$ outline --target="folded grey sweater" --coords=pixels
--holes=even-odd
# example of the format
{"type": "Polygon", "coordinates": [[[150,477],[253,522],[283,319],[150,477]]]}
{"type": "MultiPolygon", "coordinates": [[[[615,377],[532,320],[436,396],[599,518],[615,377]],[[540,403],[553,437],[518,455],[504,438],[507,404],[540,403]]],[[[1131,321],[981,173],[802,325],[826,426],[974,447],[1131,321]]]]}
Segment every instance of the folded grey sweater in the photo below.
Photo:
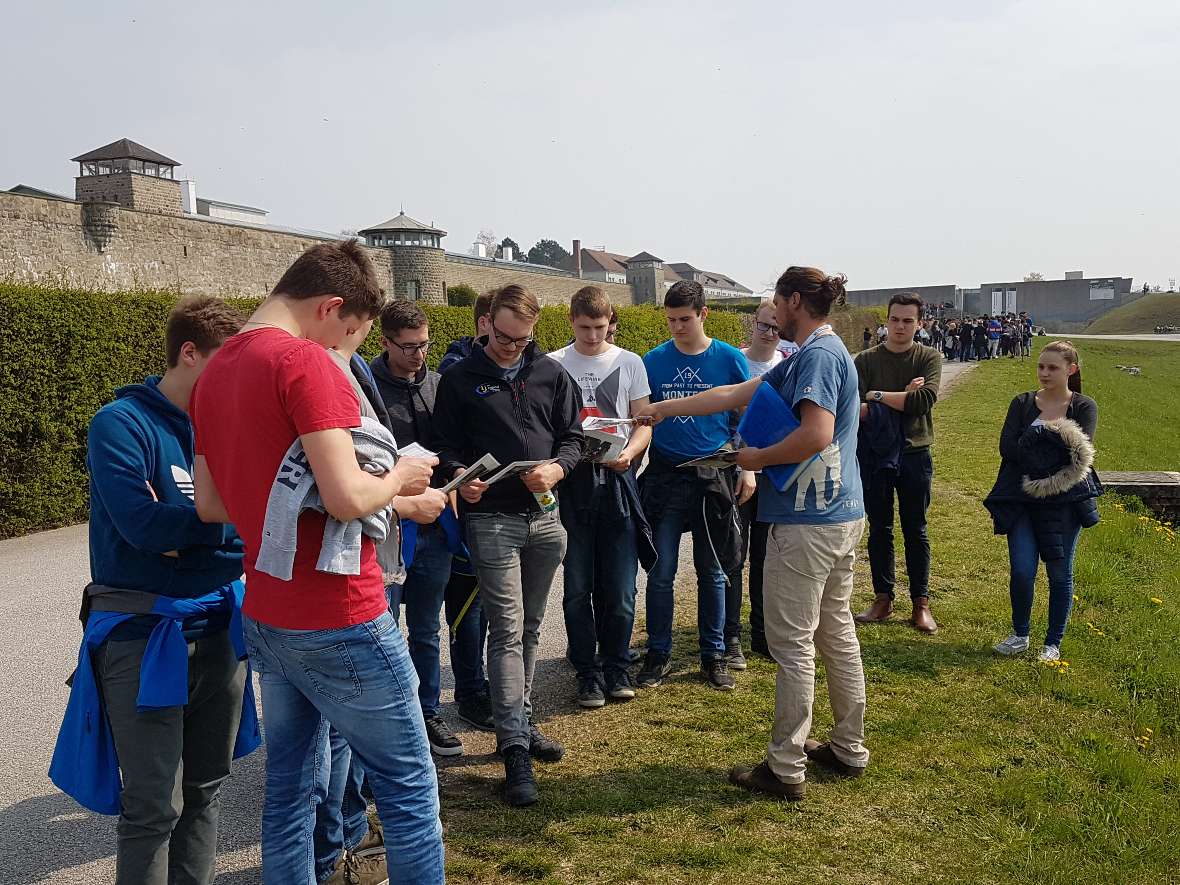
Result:
{"type": "MultiPolygon", "coordinates": [[[[297,438],[284,456],[276,475],[267,504],[261,545],[255,564],[257,570],[286,581],[291,580],[297,541],[298,520],[302,512],[308,509],[326,513],[301,441],[297,438]]],[[[396,514],[391,505],[369,516],[343,523],[328,514],[316,569],[328,573],[359,576],[362,534],[376,542],[378,561],[388,581],[400,583],[406,577],[399,544],[399,528],[396,514]]],[[[397,461],[397,444],[392,434],[378,421],[362,415],[360,427],[350,429],[359,466],[371,474],[380,475],[392,469],[397,461]]]]}

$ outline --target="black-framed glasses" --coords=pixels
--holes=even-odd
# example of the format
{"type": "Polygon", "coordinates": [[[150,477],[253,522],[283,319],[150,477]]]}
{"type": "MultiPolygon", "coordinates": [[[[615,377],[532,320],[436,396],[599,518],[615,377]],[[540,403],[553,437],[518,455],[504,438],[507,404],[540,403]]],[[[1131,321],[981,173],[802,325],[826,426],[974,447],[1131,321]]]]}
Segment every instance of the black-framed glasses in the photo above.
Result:
{"type": "Polygon", "coordinates": [[[779,327],[773,324],[756,321],[755,326],[758,332],[762,334],[772,333],[777,334],[779,331],[779,327]]]}
{"type": "Polygon", "coordinates": [[[495,327],[494,322],[490,325],[498,343],[506,347],[510,346],[517,349],[521,349],[526,347],[536,339],[532,335],[519,338],[514,338],[503,333],[495,327]]]}
{"type": "Polygon", "coordinates": [[[403,344],[386,339],[386,341],[390,346],[399,348],[407,358],[417,353],[426,354],[429,350],[433,343],[431,340],[419,343],[413,343],[403,344]]]}

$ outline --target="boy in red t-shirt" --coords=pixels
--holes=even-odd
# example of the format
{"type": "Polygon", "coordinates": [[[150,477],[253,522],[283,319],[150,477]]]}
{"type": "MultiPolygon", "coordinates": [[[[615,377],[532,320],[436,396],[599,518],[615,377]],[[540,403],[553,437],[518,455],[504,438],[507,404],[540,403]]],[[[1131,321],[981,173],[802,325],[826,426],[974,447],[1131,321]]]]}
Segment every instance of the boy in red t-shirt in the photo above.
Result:
{"type": "Polygon", "coordinates": [[[197,510],[203,519],[234,523],[244,541],[247,588],[243,611],[247,648],[261,678],[267,752],[267,784],[262,827],[263,882],[308,881],[314,804],[324,793],[319,767],[326,758],[328,722],[338,729],[365,766],[385,831],[389,876],[399,881],[443,882],[443,855],[436,780],[420,711],[413,699],[414,670],[403,638],[389,612],[373,540],[362,537],[359,575],[325,573],[316,569],[328,516],[345,523],[383,510],[395,496],[423,493],[437,459],[401,458],[390,472],[374,476],[360,468],[349,429],[360,426],[360,406],[346,378],[325,351],[378,314],[384,299],[369,259],[354,241],[314,245],[294,262],[242,329],[212,359],[193,395],[192,414],[196,435],[195,481],[197,510]],[[327,513],[307,509],[298,514],[291,581],[255,569],[273,486],[287,478],[288,451],[297,438],[327,513]]]}

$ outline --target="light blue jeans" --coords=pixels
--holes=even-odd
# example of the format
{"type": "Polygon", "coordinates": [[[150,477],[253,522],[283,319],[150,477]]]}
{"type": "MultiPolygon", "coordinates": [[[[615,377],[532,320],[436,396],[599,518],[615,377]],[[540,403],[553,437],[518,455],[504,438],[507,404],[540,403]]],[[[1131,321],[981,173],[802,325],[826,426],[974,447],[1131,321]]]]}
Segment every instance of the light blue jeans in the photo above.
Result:
{"type": "Polygon", "coordinates": [[[267,754],[266,791],[262,817],[263,882],[267,885],[311,885],[315,882],[313,840],[315,805],[325,798],[329,767],[327,723],[331,722],[364,766],[384,829],[390,879],[397,882],[436,883],[444,882],[444,856],[436,775],[416,694],[418,682],[404,639],[389,611],[371,621],[345,628],[307,631],[275,628],[244,617],[245,639],[254,668],[260,674],[267,754]]]}

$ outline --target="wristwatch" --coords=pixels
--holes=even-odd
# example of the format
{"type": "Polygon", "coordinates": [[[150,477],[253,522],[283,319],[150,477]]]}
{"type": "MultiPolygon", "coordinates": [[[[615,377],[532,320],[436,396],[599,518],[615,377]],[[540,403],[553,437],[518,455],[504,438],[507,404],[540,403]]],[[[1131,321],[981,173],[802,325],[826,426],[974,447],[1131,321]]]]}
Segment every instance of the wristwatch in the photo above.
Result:
{"type": "Polygon", "coordinates": [[[871,391],[871,397],[874,402],[881,402],[883,398],[883,393],[880,391],[871,391]]]}

